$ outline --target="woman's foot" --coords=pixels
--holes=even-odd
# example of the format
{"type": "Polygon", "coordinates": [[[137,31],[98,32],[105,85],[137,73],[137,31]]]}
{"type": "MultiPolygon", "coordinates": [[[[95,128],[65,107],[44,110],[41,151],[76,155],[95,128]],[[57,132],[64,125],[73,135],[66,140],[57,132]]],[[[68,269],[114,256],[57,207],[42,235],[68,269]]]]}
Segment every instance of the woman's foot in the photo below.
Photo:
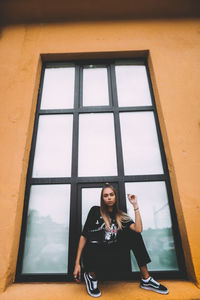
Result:
{"type": "Polygon", "coordinates": [[[84,277],[86,284],[87,290],[89,295],[93,297],[100,297],[101,295],[101,293],[99,289],[98,288],[98,282],[96,278],[95,279],[89,274],[91,273],[84,273],[84,277]]]}
{"type": "Polygon", "coordinates": [[[141,279],[140,286],[142,288],[148,290],[154,291],[161,294],[168,294],[169,291],[168,290],[166,287],[159,283],[151,277],[147,278],[149,279],[141,279]]]}

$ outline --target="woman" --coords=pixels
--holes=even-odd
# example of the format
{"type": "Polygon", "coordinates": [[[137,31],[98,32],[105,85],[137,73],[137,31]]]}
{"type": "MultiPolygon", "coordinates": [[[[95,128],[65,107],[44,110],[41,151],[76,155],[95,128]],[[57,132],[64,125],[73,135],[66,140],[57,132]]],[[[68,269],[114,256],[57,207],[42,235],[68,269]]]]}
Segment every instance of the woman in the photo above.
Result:
{"type": "Polygon", "coordinates": [[[96,206],[92,207],[89,213],[82,232],[79,243],[77,253],[74,271],[73,275],[77,283],[81,281],[81,268],[80,261],[82,256],[84,269],[85,269],[84,276],[88,293],[94,297],[98,297],[102,294],[98,288],[97,277],[103,276],[104,279],[106,274],[124,274],[131,270],[129,268],[128,256],[130,248],[134,253],[141,272],[141,277],[140,287],[144,289],[151,290],[163,294],[167,294],[169,290],[149,276],[148,270],[146,264],[151,261],[145,247],[141,234],[143,227],[138,204],[136,196],[128,194],[128,198],[133,207],[135,214],[135,222],[124,212],[120,210],[118,206],[117,195],[114,187],[107,183],[103,188],[101,192],[101,200],[100,207],[96,206]]]}

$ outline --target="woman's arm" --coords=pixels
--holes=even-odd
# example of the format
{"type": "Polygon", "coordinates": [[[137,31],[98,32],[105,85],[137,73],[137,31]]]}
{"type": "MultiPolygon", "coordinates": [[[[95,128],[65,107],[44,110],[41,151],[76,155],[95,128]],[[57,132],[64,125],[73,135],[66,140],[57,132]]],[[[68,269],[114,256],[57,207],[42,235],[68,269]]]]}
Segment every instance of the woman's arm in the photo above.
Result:
{"type": "Polygon", "coordinates": [[[81,271],[80,260],[83,249],[85,246],[87,240],[82,234],[79,241],[79,243],[77,253],[75,264],[74,270],[73,274],[76,281],[79,282],[80,282],[81,278],[81,271]]]}
{"type": "Polygon", "coordinates": [[[140,213],[138,204],[137,199],[135,195],[132,195],[128,194],[128,198],[130,202],[133,206],[135,214],[135,223],[134,223],[130,225],[130,229],[135,231],[139,233],[141,233],[143,231],[143,227],[140,213]]]}

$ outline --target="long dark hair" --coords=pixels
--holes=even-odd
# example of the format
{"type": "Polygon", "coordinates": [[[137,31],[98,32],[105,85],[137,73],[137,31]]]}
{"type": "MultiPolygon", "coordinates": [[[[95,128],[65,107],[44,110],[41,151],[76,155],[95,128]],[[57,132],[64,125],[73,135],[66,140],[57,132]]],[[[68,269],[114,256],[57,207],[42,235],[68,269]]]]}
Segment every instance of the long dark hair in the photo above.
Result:
{"type": "Polygon", "coordinates": [[[113,213],[115,214],[116,220],[118,227],[119,230],[122,229],[122,222],[126,222],[130,220],[130,218],[126,213],[119,209],[118,200],[118,198],[116,190],[110,183],[105,183],[103,187],[101,192],[100,205],[100,211],[102,218],[103,218],[106,225],[107,230],[108,229],[110,228],[111,220],[109,214],[108,208],[104,201],[103,196],[104,190],[107,188],[111,188],[115,195],[115,199],[116,199],[115,203],[113,207],[113,213]]]}

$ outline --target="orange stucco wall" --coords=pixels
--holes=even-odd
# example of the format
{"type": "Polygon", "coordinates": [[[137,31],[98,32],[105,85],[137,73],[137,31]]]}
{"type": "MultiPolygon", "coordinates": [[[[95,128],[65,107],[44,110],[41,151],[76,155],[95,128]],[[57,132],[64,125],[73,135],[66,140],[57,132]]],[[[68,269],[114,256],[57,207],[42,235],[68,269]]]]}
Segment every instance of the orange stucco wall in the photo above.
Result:
{"type": "Polygon", "coordinates": [[[200,224],[200,186],[199,182],[200,156],[200,93],[199,89],[200,67],[200,20],[171,20],[143,21],[135,21],[95,22],[24,25],[5,27],[0,30],[0,150],[0,284],[0,292],[5,291],[6,287],[14,281],[20,234],[27,166],[30,148],[41,66],[41,54],[48,59],[59,58],[83,57],[85,52],[88,58],[97,56],[110,57],[116,52],[115,56],[134,55],[134,51],[149,50],[149,62],[159,116],[169,167],[174,197],[183,245],[189,279],[200,286],[200,236],[199,232],[200,224]],[[129,55],[126,51],[132,51],[129,55]]]}

